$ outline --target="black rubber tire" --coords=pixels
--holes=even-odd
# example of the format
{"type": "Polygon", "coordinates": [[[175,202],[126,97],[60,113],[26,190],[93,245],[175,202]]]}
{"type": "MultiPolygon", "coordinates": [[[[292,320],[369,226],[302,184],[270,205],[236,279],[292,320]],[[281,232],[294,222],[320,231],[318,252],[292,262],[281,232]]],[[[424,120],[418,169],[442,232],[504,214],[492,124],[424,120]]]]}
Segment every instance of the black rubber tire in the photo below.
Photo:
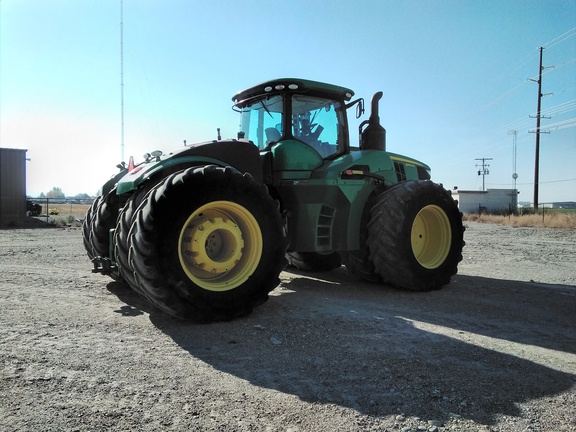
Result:
{"type": "Polygon", "coordinates": [[[128,258],[129,252],[128,239],[128,235],[134,220],[133,216],[136,210],[148,192],[165,177],[183,170],[173,167],[164,170],[156,176],[149,179],[135,191],[133,192],[119,212],[114,235],[114,254],[119,276],[129,285],[132,290],[146,297],[145,293],[140,290],[134,278],[133,271],[128,258]]]}
{"type": "MultiPolygon", "coordinates": [[[[286,264],[285,254],[287,243],[283,221],[279,209],[279,203],[271,198],[266,187],[255,182],[249,174],[242,174],[232,168],[210,165],[202,167],[192,167],[168,177],[148,193],[134,214],[134,221],[128,237],[129,260],[137,285],[151,302],[165,312],[177,318],[201,322],[228,320],[249,314],[255,306],[265,302],[268,298],[268,293],[279,284],[279,275],[286,264]],[[179,247],[185,242],[184,227],[197,227],[192,222],[192,215],[205,217],[201,209],[223,204],[245,209],[250,217],[251,228],[257,226],[261,236],[257,236],[261,254],[254,254],[251,263],[254,267],[252,272],[234,282],[234,287],[218,291],[202,287],[189,276],[181,263],[179,247]]],[[[245,220],[237,218],[234,222],[241,227],[245,220]]],[[[245,254],[250,247],[244,245],[240,250],[245,254]]],[[[248,237],[252,234],[242,231],[242,236],[248,237]]],[[[241,271],[247,267],[238,266],[234,268],[241,271]]],[[[183,251],[183,260],[189,260],[183,251]]],[[[238,261],[244,263],[244,254],[238,261]]],[[[210,254],[204,250],[204,256],[210,254]]]]}
{"type": "Polygon", "coordinates": [[[340,256],[337,252],[327,254],[323,254],[312,252],[296,252],[290,251],[285,254],[289,265],[303,271],[318,272],[324,272],[339,268],[342,264],[340,256]]]}
{"type": "Polygon", "coordinates": [[[110,257],[110,230],[115,228],[119,210],[119,200],[116,192],[116,188],[114,188],[101,198],[97,206],[95,206],[92,216],[90,235],[90,243],[93,249],[94,256],[106,257],[110,257]]]}
{"type": "Polygon", "coordinates": [[[368,231],[368,224],[370,220],[370,215],[371,209],[376,202],[379,195],[385,191],[384,186],[378,186],[371,194],[364,207],[360,225],[359,242],[360,240],[360,249],[349,251],[342,253],[342,260],[348,271],[357,277],[369,282],[377,283],[381,283],[381,277],[376,271],[373,263],[370,258],[370,250],[367,245],[368,231]]]}
{"type": "Polygon", "coordinates": [[[415,180],[403,182],[395,185],[379,196],[372,209],[368,229],[369,235],[367,243],[371,253],[370,258],[383,282],[405,289],[416,291],[426,291],[438,289],[449,283],[452,276],[457,273],[457,267],[462,258],[463,238],[464,228],[462,222],[462,214],[448,191],[441,186],[430,181],[415,180]]]}
{"type": "Polygon", "coordinates": [[[150,184],[135,191],[125,204],[123,208],[120,210],[114,235],[115,245],[115,259],[119,275],[130,287],[134,291],[146,297],[145,293],[140,289],[136,282],[133,272],[132,267],[129,263],[129,255],[128,236],[134,220],[134,213],[142,201],[153,185],[150,184]]]}
{"type": "Polygon", "coordinates": [[[102,199],[102,196],[98,196],[93,202],[87,211],[82,225],[82,231],[83,243],[88,256],[91,261],[95,257],[94,250],[90,242],[91,229],[93,216],[95,212],[95,208],[98,207],[102,199]]]}

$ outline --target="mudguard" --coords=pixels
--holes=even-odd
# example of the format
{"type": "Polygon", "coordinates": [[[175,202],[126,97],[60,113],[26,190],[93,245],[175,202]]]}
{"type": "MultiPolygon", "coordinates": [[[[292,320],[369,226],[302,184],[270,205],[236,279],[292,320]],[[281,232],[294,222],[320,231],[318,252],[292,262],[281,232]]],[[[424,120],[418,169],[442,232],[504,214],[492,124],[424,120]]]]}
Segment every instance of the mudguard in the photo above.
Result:
{"type": "Polygon", "coordinates": [[[149,178],[170,168],[173,173],[174,168],[184,168],[196,165],[214,164],[220,166],[230,166],[243,173],[249,173],[259,183],[263,182],[262,164],[258,148],[251,142],[247,140],[222,140],[205,142],[185,147],[157,157],[153,157],[144,163],[139,165],[120,179],[117,184],[117,193],[122,194],[132,191],[149,178]]]}

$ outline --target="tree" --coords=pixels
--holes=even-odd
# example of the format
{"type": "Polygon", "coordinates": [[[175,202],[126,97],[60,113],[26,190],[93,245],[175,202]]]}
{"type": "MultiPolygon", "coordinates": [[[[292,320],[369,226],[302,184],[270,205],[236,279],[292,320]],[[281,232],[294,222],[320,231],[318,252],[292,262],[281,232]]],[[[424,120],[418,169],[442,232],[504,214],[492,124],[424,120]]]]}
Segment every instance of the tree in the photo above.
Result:
{"type": "Polygon", "coordinates": [[[86,200],[90,199],[90,196],[86,193],[82,193],[75,195],[73,198],[77,200],[86,200]]]}
{"type": "Polygon", "coordinates": [[[51,191],[49,191],[46,195],[47,198],[54,199],[65,199],[65,195],[59,187],[53,187],[51,191]]]}

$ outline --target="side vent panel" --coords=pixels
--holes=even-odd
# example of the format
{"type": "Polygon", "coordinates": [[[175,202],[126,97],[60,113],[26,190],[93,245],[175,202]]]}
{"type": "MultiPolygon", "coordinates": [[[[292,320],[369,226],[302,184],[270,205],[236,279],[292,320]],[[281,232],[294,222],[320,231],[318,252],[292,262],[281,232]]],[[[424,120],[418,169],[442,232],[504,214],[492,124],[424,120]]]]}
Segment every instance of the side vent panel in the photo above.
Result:
{"type": "Polygon", "coordinates": [[[335,211],[334,209],[326,206],[322,206],[319,214],[317,226],[317,239],[316,239],[318,250],[332,250],[332,236],[335,211]]]}
{"type": "Polygon", "coordinates": [[[395,160],[394,165],[395,170],[397,177],[397,181],[400,182],[405,181],[407,177],[406,176],[405,168],[403,164],[395,160]]]}

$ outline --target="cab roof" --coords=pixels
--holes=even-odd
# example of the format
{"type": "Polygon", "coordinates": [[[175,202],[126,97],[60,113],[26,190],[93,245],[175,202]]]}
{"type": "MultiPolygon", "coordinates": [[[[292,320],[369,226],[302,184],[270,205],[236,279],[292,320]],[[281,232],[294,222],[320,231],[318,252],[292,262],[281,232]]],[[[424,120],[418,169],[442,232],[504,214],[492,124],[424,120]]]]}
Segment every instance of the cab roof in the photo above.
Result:
{"type": "Polygon", "coordinates": [[[355,93],[347,88],[326,83],[304,79],[292,78],[281,78],[267,81],[236,93],[232,98],[232,101],[237,104],[255,97],[270,94],[286,93],[289,92],[309,94],[327,98],[342,99],[348,102],[355,93]]]}

